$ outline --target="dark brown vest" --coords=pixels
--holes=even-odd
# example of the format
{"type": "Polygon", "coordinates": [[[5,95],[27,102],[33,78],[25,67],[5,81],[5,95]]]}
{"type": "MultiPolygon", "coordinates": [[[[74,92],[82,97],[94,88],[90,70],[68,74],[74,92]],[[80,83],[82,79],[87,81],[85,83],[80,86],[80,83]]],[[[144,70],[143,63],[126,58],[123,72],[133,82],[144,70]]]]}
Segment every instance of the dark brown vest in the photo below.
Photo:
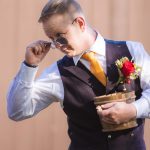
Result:
{"type": "MultiPolygon", "coordinates": [[[[91,74],[91,72],[79,61],[76,67],[72,59],[65,56],[62,60],[58,61],[58,67],[62,80],[64,88],[64,112],[66,113],[68,120],[68,133],[71,140],[70,150],[145,150],[145,146],[143,140],[143,124],[140,118],[138,121],[139,126],[136,128],[115,132],[109,133],[103,133],[100,121],[96,111],[96,108],[93,102],[95,96],[100,96],[106,94],[113,93],[115,90],[120,91],[121,87],[114,89],[113,83],[117,82],[119,76],[118,71],[115,65],[115,61],[123,57],[128,57],[131,61],[131,56],[125,42],[118,42],[114,41],[106,40],[106,52],[107,76],[109,80],[106,88],[91,74]],[[134,135],[134,139],[132,136],[130,135],[134,135]]],[[[141,95],[142,90],[140,86],[140,82],[138,78],[134,81],[132,81],[130,85],[127,85],[127,89],[130,91],[134,90],[138,99],[141,95]]]]}

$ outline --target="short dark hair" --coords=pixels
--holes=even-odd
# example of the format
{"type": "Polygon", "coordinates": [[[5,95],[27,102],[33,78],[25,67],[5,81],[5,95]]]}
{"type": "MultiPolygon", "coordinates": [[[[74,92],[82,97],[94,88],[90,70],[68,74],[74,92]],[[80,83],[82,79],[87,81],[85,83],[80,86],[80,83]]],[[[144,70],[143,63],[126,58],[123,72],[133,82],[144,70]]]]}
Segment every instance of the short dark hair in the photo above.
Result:
{"type": "Polygon", "coordinates": [[[41,22],[43,22],[49,19],[49,17],[55,14],[64,14],[68,12],[69,13],[71,6],[73,10],[71,12],[72,14],[76,12],[81,13],[82,11],[82,9],[78,2],[75,0],[49,0],[45,6],[44,7],[41,13],[41,15],[38,21],[41,22]]]}

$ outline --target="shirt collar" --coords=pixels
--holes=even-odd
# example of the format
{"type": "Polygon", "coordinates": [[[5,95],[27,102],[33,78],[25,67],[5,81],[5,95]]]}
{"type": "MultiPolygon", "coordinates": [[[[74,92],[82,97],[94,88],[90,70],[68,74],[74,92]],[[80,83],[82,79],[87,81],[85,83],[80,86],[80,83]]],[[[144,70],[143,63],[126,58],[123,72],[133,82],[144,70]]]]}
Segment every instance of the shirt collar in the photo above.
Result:
{"type": "MultiPolygon", "coordinates": [[[[98,33],[95,41],[92,46],[88,49],[85,51],[91,51],[95,52],[95,53],[100,55],[105,56],[105,48],[106,50],[105,46],[106,48],[104,38],[98,33]]],[[[76,66],[78,62],[83,54],[83,53],[79,55],[73,57],[73,60],[74,62],[76,66]]]]}

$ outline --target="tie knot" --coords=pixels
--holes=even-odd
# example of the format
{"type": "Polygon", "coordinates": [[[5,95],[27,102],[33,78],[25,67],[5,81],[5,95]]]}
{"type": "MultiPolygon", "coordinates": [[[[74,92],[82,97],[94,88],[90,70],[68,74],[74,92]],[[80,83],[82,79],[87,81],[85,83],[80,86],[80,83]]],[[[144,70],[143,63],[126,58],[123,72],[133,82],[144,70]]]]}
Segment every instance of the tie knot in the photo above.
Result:
{"type": "Polygon", "coordinates": [[[94,52],[90,51],[91,52],[84,53],[82,56],[82,58],[88,61],[89,61],[93,60],[94,56],[94,52]]]}

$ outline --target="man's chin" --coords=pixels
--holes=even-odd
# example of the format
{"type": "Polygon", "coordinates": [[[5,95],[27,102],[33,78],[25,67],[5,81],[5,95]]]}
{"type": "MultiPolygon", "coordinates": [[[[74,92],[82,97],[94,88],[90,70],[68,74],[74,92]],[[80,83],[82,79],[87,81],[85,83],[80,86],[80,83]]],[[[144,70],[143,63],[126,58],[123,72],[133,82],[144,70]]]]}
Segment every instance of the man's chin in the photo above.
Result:
{"type": "Polygon", "coordinates": [[[74,57],[74,55],[68,54],[65,55],[70,58],[74,57]]]}
{"type": "Polygon", "coordinates": [[[66,56],[71,58],[75,56],[76,56],[75,51],[70,53],[69,52],[64,54],[66,55],[66,56]]]}

